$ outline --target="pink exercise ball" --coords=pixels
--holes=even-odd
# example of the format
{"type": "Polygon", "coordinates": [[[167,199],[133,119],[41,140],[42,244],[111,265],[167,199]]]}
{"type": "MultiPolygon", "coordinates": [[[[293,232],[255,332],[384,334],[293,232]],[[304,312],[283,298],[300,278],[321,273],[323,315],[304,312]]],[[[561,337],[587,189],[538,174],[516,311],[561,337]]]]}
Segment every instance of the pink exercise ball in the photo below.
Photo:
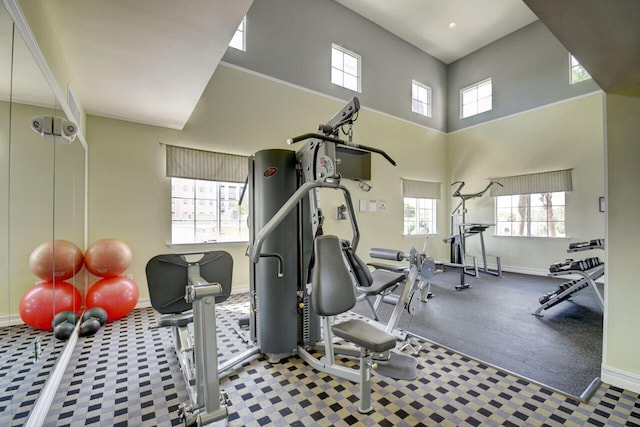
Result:
{"type": "Polygon", "coordinates": [[[81,249],[71,242],[66,240],[55,240],[45,242],[34,249],[30,255],[28,262],[30,270],[39,278],[45,281],[63,281],[73,277],[77,273],[81,270],[83,263],[83,255],[81,249]]]}
{"type": "Polygon", "coordinates": [[[118,276],[130,266],[132,259],[132,252],[129,246],[121,240],[115,239],[103,239],[96,242],[88,248],[84,255],[85,266],[93,275],[103,277],[109,277],[118,276]]]}
{"type": "Polygon", "coordinates": [[[138,301],[139,293],[138,287],[134,281],[125,277],[119,276],[114,276],[101,279],[94,283],[89,289],[86,296],[86,308],[101,307],[108,313],[107,321],[111,321],[119,319],[129,314],[135,307],[138,301]]]}
{"type": "Polygon", "coordinates": [[[19,314],[24,323],[34,328],[48,331],[52,331],[52,321],[55,315],[64,311],[72,311],[79,315],[81,313],[82,297],[79,291],[72,285],[66,282],[54,282],[48,281],[39,283],[24,293],[19,303],[19,314]]]}

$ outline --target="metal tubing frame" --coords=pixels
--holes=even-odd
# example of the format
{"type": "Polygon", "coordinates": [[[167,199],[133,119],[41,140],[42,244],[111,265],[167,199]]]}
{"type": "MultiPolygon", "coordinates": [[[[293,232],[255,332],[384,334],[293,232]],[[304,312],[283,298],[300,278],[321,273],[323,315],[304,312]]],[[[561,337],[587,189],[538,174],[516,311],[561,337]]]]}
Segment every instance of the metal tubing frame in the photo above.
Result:
{"type": "Polygon", "coordinates": [[[604,275],[604,265],[600,265],[590,271],[570,270],[552,273],[548,275],[554,277],[573,274],[581,276],[581,279],[576,283],[539,307],[533,314],[538,317],[543,317],[542,311],[543,311],[555,305],[556,301],[576,292],[576,288],[578,288],[586,282],[593,291],[600,307],[604,312],[604,300],[596,286],[595,281],[604,275]]]}
{"type": "Polygon", "coordinates": [[[359,240],[360,232],[355,217],[355,211],[352,202],[350,193],[348,189],[338,183],[319,181],[315,181],[305,183],[297,189],[285,203],[262,228],[258,233],[255,238],[250,256],[251,261],[256,264],[259,260],[262,246],[265,240],[309,192],[318,188],[323,188],[338,189],[344,192],[346,205],[348,210],[353,232],[352,243],[352,247],[356,248],[359,240]]]}
{"type": "Polygon", "coordinates": [[[405,282],[402,292],[387,324],[385,328],[385,332],[392,334],[395,329],[405,307],[408,303],[409,296],[415,285],[419,272],[418,267],[412,260],[409,274],[405,282]]]}
{"type": "Polygon", "coordinates": [[[197,399],[195,403],[194,414],[196,414],[198,425],[205,425],[215,423],[227,424],[228,412],[225,399],[220,392],[218,375],[217,356],[216,318],[215,313],[215,298],[222,294],[222,287],[218,284],[207,283],[199,274],[199,266],[195,264],[188,267],[189,286],[187,288],[187,301],[192,303],[193,313],[194,340],[195,344],[194,353],[196,376],[196,387],[197,399]]]}

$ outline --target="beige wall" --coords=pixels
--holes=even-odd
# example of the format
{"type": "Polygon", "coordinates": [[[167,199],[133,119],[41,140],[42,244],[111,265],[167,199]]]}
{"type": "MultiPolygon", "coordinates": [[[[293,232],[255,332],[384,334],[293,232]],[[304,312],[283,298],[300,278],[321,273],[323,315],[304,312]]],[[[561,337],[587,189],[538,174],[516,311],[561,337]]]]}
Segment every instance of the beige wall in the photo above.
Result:
{"type": "MultiPolygon", "coordinates": [[[[447,135],[449,182],[465,181],[466,185],[462,192],[472,193],[482,190],[488,183],[490,177],[508,176],[572,168],[573,191],[566,194],[566,238],[548,239],[544,238],[506,237],[493,236],[493,229],[485,233],[485,242],[488,253],[500,256],[504,268],[528,273],[545,273],[551,263],[562,261],[569,256],[566,252],[569,242],[582,241],[605,237],[605,217],[598,210],[598,197],[604,196],[604,150],[602,116],[602,94],[598,93],[499,120],[447,135]]],[[[467,221],[494,223],[494,201],[487,193],[484,197],[467,201],[467,221]]],[[[468,243],[468,252],[479,254],[479,239],[469,238],[468,243]]],[[[604,259],[604,252],[590,251],[580,256],[598,256],[604,259]]]]}
{"type": "MultiPolygon", "coordinates": [[[[164,176],[165,153],[162,143],[247,155],[269,148],[299,148],[286,146],[287,138],[315,130],[317,125],[328,120],[344,103],[220,65],[183,132],[92,116],[88,116],[89,166],[89,244],[106,237],[118,238],[128,243],[133,250],[134,260],[129,270],[141,289],[141,299],[148,296],[144,269],[148,260],[157,254],[190,250],[194,248],[171,249],[166,245],[170,240],[170,180],[164,176]]],[[[399,191],[401,177],[439,181],[445,179],[445,135],[369,111],[362,111],[354,129],[354,142],[385,149],[399,164],[395,168],[377,156],[373,161],[373,189],[365,194],[348,182],[353,198],[384,200],[388,208],[384,211],[362,213],[359,219],[363,235],[359,252],[364,256],[370,246],[387,246],[403,249],[415,245],[422,249],[422,238],[403,238],[402,233],[402,201],[399,191]]],[[[246,287],[249,282],[249,263],[245,254],[246,244],[209,246],[229,251],[234,259],[234,287],[246,287]]],[[[337,193],[325,189],[320,197],[327,216],[326,231],[338,231],[348,237],[347,222],[334,220],[334,212],[340,201],[337,193]]],[[[434,239],[430,244],[434,251],[442,249],[441,239],[434,239]]],[[[444,203],[439,213],[441,219],[447,219],[444,203]]]]}
{"type": "Polygon", "coordinates": [[[640,98],[627,97],[607,94],[606,98],[607,148],[607,158],[608,180],[607,184],[608,226],[607,231],[608,257],[607,261],[605,335],[603,366],[603,380],[640,393],[640,341],[637,336],[640,329],[640,317],[637,313],[640,306],[640,286],[638,282],[637,262],[636,258],[640,233],[640,222],[637,215],[640,210],[640,168],[638,164],[640,160],[640,98]]]}

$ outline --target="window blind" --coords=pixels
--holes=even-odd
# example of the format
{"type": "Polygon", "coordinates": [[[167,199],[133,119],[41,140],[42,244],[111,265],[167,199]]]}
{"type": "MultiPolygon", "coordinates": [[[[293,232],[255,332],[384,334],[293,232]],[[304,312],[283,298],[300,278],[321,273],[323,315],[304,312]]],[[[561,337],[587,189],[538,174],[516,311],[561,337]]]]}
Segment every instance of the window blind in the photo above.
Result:
{"type": "Polygon", "coordinates": [[[405,179],[403,177],[402,182],[402,193],[403,197],[417,198],[440,199],[441,195],[441,183],[437,182],[422,181],[405,179]]]}
{"type": "Polygon", "coordinates": [[[527,194],[567,191],[572,191],[572,169],[561,170],[522,175],[493,178],[490,178],[491,181],[497,181],[504,186],[493,185],[490,190],[491,197],[501,196],[527,194]]]}
{"type": "Polygon", "coordinates": [[[175,146],[170,145],[166,145],[166,176],[171,177],[216,181],[231,182],[244,182],[248,175],[248,157],[243,156],[175,146]]]}

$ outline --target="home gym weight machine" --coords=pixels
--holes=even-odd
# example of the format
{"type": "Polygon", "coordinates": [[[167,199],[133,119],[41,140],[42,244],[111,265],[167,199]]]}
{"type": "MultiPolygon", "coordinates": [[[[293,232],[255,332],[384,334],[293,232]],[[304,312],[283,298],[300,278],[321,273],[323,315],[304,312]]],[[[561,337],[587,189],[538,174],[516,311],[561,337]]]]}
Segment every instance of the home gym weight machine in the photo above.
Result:
{"type": "Polygon", "coordinates": [[[502,184],[496,181],[492,181],[480,192],[468,194],[463,194],[459,191],[465,186],[465,181],[455,181],[452,185],[459,184],[451,196],[460,198],[460,202],[456,206],[451,212],[450,217],[450,235],[444,239],[444,243],[450,243],[450,258],[451,266],[455,266],[461,268],[461,280],[460,284],[456,286],[456,291],[470,287],[463,279],[464,274],[470,274],[477,277],[479,271],[498,276],[502,276],[501,261],[499,256],[493,256],[496,261],[496,269],[493,270],[488,267],[483,232],[494,224],[466,222],[466,201],[483,196],[491,187],[496,184],[502,186],[502,184]],[[481,253],[483,265],[481,269],[478,268],[476,257],[468,254],[466,251],[466,239],[474,235],[479,235],[481,248],[481,253]],[[467,265],[466,258],[471,258],[472,262],[471,267],[467,265]]]}
{"type": "MultiPolygon", "coordinates": [[[[361,391],[359,412],[370,411],[370,384],[371,352],[378,353],[380,348],[372,344],[379,339],[392,340],[395,347],[395,337],[381,329],[364,321],[358,324],[357,332],[345,339],[367,350],[367,355],[351,346],[334,346],[332,337],[333,333],[344,338],[336,324],[332,326],[330,316],[320,319],[313,304],[315,277],[335,270],[337,276],[347,267],[339,246],[332,263],[318,265],[318,253],[328,253],[316,247],[317,241],[328,242],[322,231],[323,216],[318,203],[318,189],[332,189],[342,192],[352,231],[350,243],[355,252],[358,245],[360,234],[350,193],[340,182],[340,177],[336,170],[336,146],[340,145],[356,150],[380,154],[395,167],[395,162],[383,151],[371,147],[354,144],[352,140],[352,126],[358,115],[359,101],[354,97],[325,124],[320,125],[317,133],[309,133],[288,140],[289,145],[304,141],[305,145],[297,152],[279,149],[261,150],[251,157],[249,165],[250,207],[250,334],[259,349],[272,362],[297,354],[315,369],[359,383],[361,391]],[[335,352],[360,358],[360,372],[337,364],[333,356],[335,352]],[[348,136],[348,141],[339,140],[340,129],[348,136]],[[323,358],[315,358],[313,352],[325,353],[323,358]]],[[[353,277],[347,285],[348,292],[355,292],[353,277]]]]}

